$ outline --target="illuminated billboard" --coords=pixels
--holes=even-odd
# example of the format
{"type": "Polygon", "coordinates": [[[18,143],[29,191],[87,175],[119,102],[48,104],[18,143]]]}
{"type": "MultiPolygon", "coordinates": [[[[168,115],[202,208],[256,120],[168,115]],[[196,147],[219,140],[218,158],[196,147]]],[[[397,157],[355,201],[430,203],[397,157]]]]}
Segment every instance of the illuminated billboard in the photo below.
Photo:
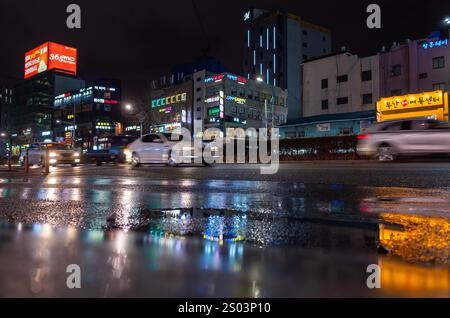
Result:
{"type": "Polygon", "coordinates": [[[24,79],[28,78],[48,70],[56,70],[60,72],[75,75],[77,70],[77,49],[51,42],[47,42],[25,53],[25,66],[24,79]]]}
{"type": "Polygon", "coordinates": [[[392,120],[405,118],[424,117],[434,118],[440,120],[448,120],[448,93],[441,91],[435,91],[433,92],[427,92],[416,94],[412,94],[400,96],[395,96],[381,99],[377,104],[377,121],[380,122],[388,120],[392,120]]]}

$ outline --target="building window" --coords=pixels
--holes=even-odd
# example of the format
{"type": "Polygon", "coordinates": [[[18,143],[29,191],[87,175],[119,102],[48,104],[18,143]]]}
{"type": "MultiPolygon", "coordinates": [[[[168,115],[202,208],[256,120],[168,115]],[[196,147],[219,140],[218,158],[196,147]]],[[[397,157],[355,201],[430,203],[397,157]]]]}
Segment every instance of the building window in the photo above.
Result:
{"type": "Polygon", "coordinates": [[[309,47],[308,46],[307,42],[303,42],[303,47],[305,48],[309,47]]]}
{"type": "Polygon", "coordinates": [[[366,71],[364,71],[361,73],[361,77],[363,82],[367,81],[371,81],[372,79],[372,71],[370,70],[366,71]]]}
{"type": "Polygon", "coordinates": [[[365,105],[372,104],[373,102],[373,95],[371,94],[364,94],[363,97],[363,105],[365,105]]]}
{"type": "Polygon", "coordinates": [[[337,105],[349,104],[348,103],[348,97],[341,97],[337,99],[337,105]]]}
{"type": "Polygon", "coordinates": [[[305,34],[305,37],[308,33],[307,30],[303,30],[302,32],[304,36],[305,34]]]}
{"type": "Polygon", "coordinates": [[[324,110],[328,110],[328,100],[322,100],[321,103],[321,109],[324,110]]]}
{"type": "Polygon", "coordinates": [[[349,81],[348,80],[348,75],[340,75],[342,76],[338,76],[337,79],[337,83],[341,83],[349,81]]]}
{"type": "Polygon", "coordinates": [[[198,113],[199,112],[201,111],[201,107],[197,107],[196,109],[198,113]]]}
{"type": "Polygon", "coordinates": [[[199,76],[196,80],[197,82],[201,82],[202,80],[201,76],[200,78],[199,76]]]}
{"type": "Polygon", "coordinates": [[[439,90],[446,91],[446,83],[444,82],[440,83],[437,83],[432,85],[432,90],[435,91],[439,90]]]}
{"type": "Polygon", "coordinates": [[[307,60],[308,58],[308,56],[304,54],[303,56],[303,60],[307,60]]]}
{"type": "Polygon", "coordinates": [[[422,73],[420,74],[419,75],[419,79],[424,79],[428,78],[428,74],[426,73],[422,73]]]}
{"type": "Polygon", "coordinates": [[[197,102],[201,102],[202,98],[200,97],[198,97],[197,100],[197,102]]]}
{"type": "Polygon", "coordinates": [[[234,86],[232,86],[231,89],[231,95],[233,96],[237,96],[237,88],[234,86]]]}
{"type": "Polygon", "coordinates": [[[394,64],[391,68],[391,77],[393,77],[400,76],[402,72],[401,71],[401,65],[399,64],[395,65],[394,64]]]}
{"type": "Polygon", "coordinates": [[[393,89],[395,90],[391,90],[391,96],[397,96],[402,95],[402,89],[393,89]]]}
{"type": "Polygon", "coordinates": [[[201,87],[199,87],[195,90],[198,92],[202,91],[201,90],[201,87]]]}
{"type": "Polygon", "coordinates": [[[433,69],[437,69],[444,68],[445,66],[445,60],[444,56],[440,56],[442,57],[437,57],[432,59],[432,65],[433,69]]]}
{"type": "Polygon", "coordinates": [[[352,135],[353,133],[353,128],[340,128],[340,135],[345,135],[343,136],[352,135]]]}
{"type": "Polygon", "coordinates": [[[322,79],[321,84],[321,88],[323,89],[327,89],[328,87],[328,79],[322,79]]]}

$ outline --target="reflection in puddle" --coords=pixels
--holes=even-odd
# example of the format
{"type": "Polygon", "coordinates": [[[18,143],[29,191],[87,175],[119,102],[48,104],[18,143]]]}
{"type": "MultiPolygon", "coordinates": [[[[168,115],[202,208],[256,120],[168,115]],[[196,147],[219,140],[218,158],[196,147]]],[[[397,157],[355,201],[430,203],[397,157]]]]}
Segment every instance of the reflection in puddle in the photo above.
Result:
{"type": "Polygon", "coordinates": [[[417,266],[416,264],[409,264],[391,257],[380,257],[379,262],[381,269],[381,284],[383,291],[392,295],[402,293],[411,297],[421,297],[425,293],[432,293],[437,296],[449,297],[450,288],[450,271],[448,267],[417,266]]]}
{"type": "Polygon", "coordinates": [[[415,262],[430,262],[449,263],[450,249],[450,223],[447,218],[439,217],[428,217],[412,215],[405,215],[384,213],[379,216],[381,220],[391,224],[380,224],[380,233],[379,237],[381,245],[390,251],[392,255],[399,256],[408,261],[415,262]]]}

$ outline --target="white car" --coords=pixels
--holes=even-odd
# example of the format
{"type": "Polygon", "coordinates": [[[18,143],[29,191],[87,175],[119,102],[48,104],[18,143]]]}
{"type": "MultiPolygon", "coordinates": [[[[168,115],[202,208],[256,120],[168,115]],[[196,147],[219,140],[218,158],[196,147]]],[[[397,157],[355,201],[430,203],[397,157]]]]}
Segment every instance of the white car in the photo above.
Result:
{"type": "Polygon", "coordinates": [[[378,123],[369,128],[365,133],[358,136],[358,153],[363,156],[374,157],[380,161],[392,161],[399,157],[412,156],[433,156],[437,155],[446,156],[450,155],[450,127],[449,123],[432,119],[422,118],[414,118],[410,119],[405,119],[389,121],[378,123]]]}
{"type": "MultiPolygon", "coordinates": [[[[171,166],[177,166],[183,163],[184,159],[191,159],[193,163],[197,157],[194,154],[194,149],[192,145],[189,147],[183,147],[183,149],[178,149],[178,153],[174,155],[174,148],[182,139],[180,135],[175,135],[176,139],[171,133],[155,133],[143,136],[127,146],[127,161],[131,161],[131,164],[136,167],[142,164],[162,163],[171,166]]],[[[212,158],[217,159],[220,157],[219,148],[211,142],[209,146],[212,158]]],[[[202,158],[202,163],[208,167],[210,164],[202,158]]],[[[202,148],[204,149],[206,145],[203,141],[202,148]]]]}
{"type": "MultiPolygon", "coordinates": [[[[31,145],[28,149],[28,159],[29,165],[45,165],[45,158],[47,148],[49,153],[49,165],[55,166],[59,164],[69,164],[75,167],[80,161],[80,152],[74,149],[69,145],[57,143],[39,143],[31,145]]],[[[19,160],[19,164],[23,166],[25,162],[26,150],[22,150],[19,160]]]]}

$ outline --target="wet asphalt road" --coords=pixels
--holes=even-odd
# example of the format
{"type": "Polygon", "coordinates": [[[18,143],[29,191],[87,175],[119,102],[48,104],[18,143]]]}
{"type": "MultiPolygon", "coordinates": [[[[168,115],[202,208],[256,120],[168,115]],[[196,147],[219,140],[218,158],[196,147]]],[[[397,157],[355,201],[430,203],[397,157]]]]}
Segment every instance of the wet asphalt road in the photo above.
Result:
{"type": "Polygon", "coordinates": [[[367,162],[322,162],[318,163],[283,164],[276,176],[261,175],[257,165],[220,165],[211,168],[195,167],[172,168],[155,166],[134,169],[124,166],[55,167],[49,176],[42,176],[36,168],[28,175],[18,172],[0,172],[0,296],[53,296],[246,297],[358,296],[370,297],[387,296],[450,296],[449,254],[450,250],[450,163],[437,162],[380,164],[367,162]],[[84,275],[82,290],[68,290],[65,285],[65,266],[73,263],[81,265],[84,275]],[[369,264],[380,264],[382,289],[374,291],[366,287],[366,269],[369,264]]]}

